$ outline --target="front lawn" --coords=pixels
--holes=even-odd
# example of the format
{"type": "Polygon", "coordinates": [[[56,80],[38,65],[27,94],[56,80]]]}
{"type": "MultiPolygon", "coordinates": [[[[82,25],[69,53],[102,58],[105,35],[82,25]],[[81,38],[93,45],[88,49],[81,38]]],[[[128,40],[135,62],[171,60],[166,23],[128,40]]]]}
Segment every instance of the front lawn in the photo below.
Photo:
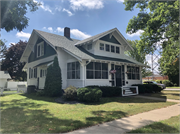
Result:
{"type": "Polygon", "coordinates": [[[167,89],[170,88],[180,89],[180,87],[166,87],[167,89]]]}
{"type": "Polygon", "coordinates": [[[151,124],[141,128],[134,130],[133,130],[127,133],[179,133],[180,131],[179,125],[180,126],[179,118],[180,120],[179,116],[175,116],[173,117],[172,117],[169,119],[158,122],[155,122],[151,124]]]}
{"type": "Polygon", "coordinates": [[[10,93],[17,93],[17,91],[4,91],[3,94],[10,93]]]}
{"type": "Polygon", "coordinates": [[[17,132],[24,133],[58,133],[71,131],[77,129],[86,127],[120,118],[129,116],[147,111],[164,107],[175,104],[177,103],[172,102],[165,102],[154,100],[130,97],[102,98],[101,102],[93,104],[61,104],[54,102],[55,98],[43,97],[38,97],[33,94],[29,95],[18,94],[14,94],[8,95],[1,96],[1,133],[19,133],[17,132]]]}
{"type": "Polygon", "coordinates": [[[180,98],[180,91],[173,91],[164,90],[164,91],[159,92],[161,93],[154,93],[149,96],[162,98],[166,97],[168,99],[172,99],[179,100],[180,98]]]}

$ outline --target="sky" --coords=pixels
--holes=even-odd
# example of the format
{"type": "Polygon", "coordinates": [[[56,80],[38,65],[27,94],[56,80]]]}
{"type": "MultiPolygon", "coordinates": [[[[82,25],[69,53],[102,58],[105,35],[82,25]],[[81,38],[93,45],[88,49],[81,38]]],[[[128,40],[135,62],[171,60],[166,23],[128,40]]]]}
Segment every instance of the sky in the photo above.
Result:
{"type": "MultiPolygon", "coordinates": [[[[33,12],[29,12],[25,15],[29,18],[29,26],[20,32],[15,29],[15,30],[8,32],[2,29],[1,32],[1,39],[5,39],[7,41],[6,44],[9,47],[11,43],[14,44],[20,41],[18,40],[28,41],[28,40],[34,28],[35,29],[61,35],[63,36],[64,32],[63,28],[68,26],[71,30],[71,38],[77,39],[81,40],[95,35],[114,28],[116,27],[126,39],[133,40],[140,40],[140,34],[144,31],[140,30],[137,33],[131,34],[126,33],[126,29],[129,21],[131,19],[139,13],[139,9],[135,9],[132,11],[124,11],[125,6],[123,3],[124,0],[33,0],[36,2],[41,2],[41,5],[37,11],[33,12]]],[[[150,56],[147,56],[147,60],[150,61],[150,56]]]]}

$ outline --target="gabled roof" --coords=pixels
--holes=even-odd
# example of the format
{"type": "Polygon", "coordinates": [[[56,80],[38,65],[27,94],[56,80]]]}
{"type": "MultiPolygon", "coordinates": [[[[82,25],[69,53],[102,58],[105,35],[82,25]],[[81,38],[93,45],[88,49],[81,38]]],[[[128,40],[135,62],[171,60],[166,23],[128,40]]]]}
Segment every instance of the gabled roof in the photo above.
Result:
{"type": "Polygon", "coordinates": [[[131,50],[133,50],[133,48],[131,46],[119,31],[117,28],[115,28],[104,32],[88,38],[81,41],[79,41],[74,45],[83,45],[83,44],[96,41],[105,36],[109,34],[113,35],[114,33],[116,36],[120,36],[118,37],[122,39],[121,40],[120,44],[122,44],[126,46],[131,50]]]}
{"type": "Polygon", "coordinates": [[[100,34],[96,35],[81,41],[63,36],[50,33],[38,30],[33,30],[33,31],[27,45],[25,50],[22,56],[20,61],[27,61],[31,51],[28,50],[31,49],[32,51],[35,44],[35,39],[36,41],[39,37],[41,38],[47,43],[50,45],[56,50],[56,47],[62,48],[63,50],[80,60],[84,60],[82,59],[89,60],[99,60],[110,61],[114,61],[126,63],[135,64],[142,66],[146,66],[143,64],[138,62],[131,59],[125,58],[114,58],[102,56],[95,55],[91,53],[90,53],[82,47],[81,48],[81,44],[91,41],[95,41],[107,35],[108,34],[113,34],[120,37],[120,35],[122,39],[126,45],[128,45],[129,49],[131,49],[131,47],[127,42],[126,44],[126,39],[123,39],[124,38],[116,28],[109,30],[100,34]]]}

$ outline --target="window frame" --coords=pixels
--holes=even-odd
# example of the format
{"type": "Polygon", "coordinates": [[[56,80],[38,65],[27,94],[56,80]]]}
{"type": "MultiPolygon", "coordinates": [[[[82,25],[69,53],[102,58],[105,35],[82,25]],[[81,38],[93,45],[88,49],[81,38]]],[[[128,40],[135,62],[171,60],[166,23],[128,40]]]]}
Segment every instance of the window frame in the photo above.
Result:
{"type": "Polygon", "coordinates": [[[80,73],[80,63],[77,61],[73,62],[68,62],[67,65],[67,79],[70,80],[80,79],[81,78],[80,73]],[[75,64],[73,69],[72,63],[73,64],[75,64]],[[73,78],[73,74],[74,72],[74,76],[73,78]],[[68,67],[71,66],[71,68],[68,67]],[[79,64],[78,66],[76,65],[79,64]]]}
{"type": "Polygon", "coordinates": [[[107,79],[105,80],[109,79],[108,70],[108,63],[95,62],[90,62],[86,67],[86,79],[90,80],[91,79],[103,79],[101,80],[105,79],[107,79]],[[103,70],[103,64],[106,64],[107,68],[107,70],[103,70]],[[92,72],[92,77],[88,76],[88,72],[92,72]],[[88,68],[88,65],[91,63],[92,64],[92,68],[88,68]],[[100,77],[96,77],[99,75],[95,73],[97,72],[100,72],[101,77],[100,75],[100,77]],[[100,64],[101,67],[97,69],[96,65],[99,64],[100,64]],[[107,77],[103,78],[103,73],[106,73],[107,77]]]}
{"type": "Polygon", "coordinates": [[[127,79],[130,80],[140,80],[140,67],[132,66],[127,66],[127,70],[128,74],[127,72],[127,79]],[[128,68],[130,68],[130,73],[129,71],[128,73],[128,68]],[[133,71],[133,68],[135,68],[135,71],[133,71]],[[136,70],[138,67],[138,73],[136,70]],[[128,77],[131,76],[130,78],[128,77]],[[133,77],[134,77],[134,78],[133,79],[133,77]]]}
{"type": "Polygon", "coordinates": [[[43,41],[37,44],[37,58],[43,56],[44,56],[44,49],[45,45],[44,47],[44,41],[43,41]]]}

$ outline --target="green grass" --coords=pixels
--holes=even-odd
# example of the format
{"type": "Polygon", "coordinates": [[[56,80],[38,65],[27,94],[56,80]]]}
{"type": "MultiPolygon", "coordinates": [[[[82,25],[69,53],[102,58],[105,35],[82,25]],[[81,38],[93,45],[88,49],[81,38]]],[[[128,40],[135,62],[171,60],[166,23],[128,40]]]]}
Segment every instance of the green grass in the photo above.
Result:
{"type": "Polygon", "coordinates": [[[158,122],[155,122],[151,124],[141,128],[134,130],[133,130],[127,133],[179,133],[180,131],[180,121],[179,116],[175,116],[173,117],[172,117],[169,119],[158,122]]]}
{"type": "Polygon", "coordinates": [[[17,94],[13,94],[11,95],[7,95],[1,96],[1,133],[19,133],[17,132],[24,133],[58,133],[72,131],[76,129],[82,128],[109,121],[116,119],[133,115],[147,111],[164,107],[175,104],[177,103],[172,102],[166,102],[130,97],[105,98],[102,98],[99,103],[91,104],[61,104],[54,102],[54,98],[42,97],[38,97],[33,94],[29,95],[17,94]]]}
{"type": "Polygon", "coordinates": [[[165,87],[168,88],[173,88],[180,89],[180,87],[165,87]]]}
{"type": "Polygon", "coordinates": [[[164,97],[168,99],[171,99],[180,100],[180,91],[169,91],[171,90],[167,91],[169,90],[165,90],[163,91],[159,92],[161,93],[154,93],[149,96],[155,97],[164,98],[164,97]]]}
{"type": "Polygon", "coordinates": [[[6,93],[17,93],[17,91],[4,91],[3,93],[5,94],[6,93]]]}

